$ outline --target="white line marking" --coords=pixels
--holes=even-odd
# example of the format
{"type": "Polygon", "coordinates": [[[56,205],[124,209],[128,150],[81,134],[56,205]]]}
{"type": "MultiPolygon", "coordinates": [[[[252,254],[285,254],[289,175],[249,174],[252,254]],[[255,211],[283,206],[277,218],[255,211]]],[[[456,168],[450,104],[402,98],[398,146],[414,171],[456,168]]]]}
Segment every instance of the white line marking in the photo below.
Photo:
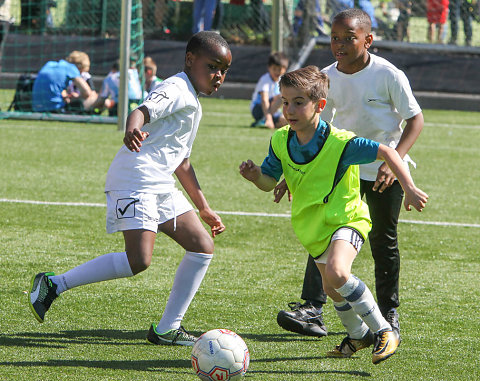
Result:
{"type": "MultiPolygon", "coordinates": [[[[76,206],[99,207],[106,207],[106,204],[102,203],[69,202],[55,202],[31,200],[24,200],[0,198],[0,202],[11,203],[33,204],[40,205],[67,206],[76,206]]],[[[448,227],[454,226],[459,227],[465,227],[480,228],[480,224],[450,222],[410,220],[400,219],[399,222],[401,223],[425,225],[443,226],[448,227]]],[[[252,212],[230,211],[216,211],[218,214],[229,215],[247,216],[264,217],[285,218],[289,218],[292,216],[288,213],[270,213],[252,212]]]]}
{"type": "Polygon", "coordinates": [[[458,124],[438,123],[430,122],[426,122],[425,121],[424,126],[431,127],[443,127],[452,128],[459,129],[457,128],[463,129],[461,128],[470,129],[480,129],[480,125],[468,125],[458,124]]]}
{"type": "Polygon", "coordinates": [[[106,204],[102,203],[94,203],[72,202],[54,202],[44,201],[30,200],[26,200],[10,199],[0,198],[0,202],[13,203],[33,204],[42,205],[47,205],[70,206],[78,206],[101,207],[106,207],[106,204]]]}

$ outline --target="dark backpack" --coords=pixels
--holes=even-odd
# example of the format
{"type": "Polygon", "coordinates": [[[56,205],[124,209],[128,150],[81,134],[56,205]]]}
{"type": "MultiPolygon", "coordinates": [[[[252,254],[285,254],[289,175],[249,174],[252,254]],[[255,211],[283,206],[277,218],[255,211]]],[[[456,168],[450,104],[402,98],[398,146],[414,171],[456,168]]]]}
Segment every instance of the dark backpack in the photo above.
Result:
{"type": "Polygon", "coordinates": [[[32,97],[33,85],[36,78],[36,74],[24,74],[19,77],[17,81],[15,93],[14,98],[7,111],[11,111],[12,107],[16,111],[33,112],[32,103],[32,97]]]}

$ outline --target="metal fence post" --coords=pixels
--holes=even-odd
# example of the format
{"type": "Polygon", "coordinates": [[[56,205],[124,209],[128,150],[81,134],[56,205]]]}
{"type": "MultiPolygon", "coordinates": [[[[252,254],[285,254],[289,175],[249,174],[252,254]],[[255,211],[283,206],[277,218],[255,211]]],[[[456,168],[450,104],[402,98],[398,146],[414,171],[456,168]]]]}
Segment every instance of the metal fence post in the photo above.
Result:
{"type": "Polygon", "coordinates": [[[126,125],[126,121],[128,114],[128,75],[130,51],[131,27],[132,0],[122,0],[121,17],[121,24],[120,47],[120,83],[118,103],[118,130],[124,130],[126,125]]]}
{"type": "Polygon", "coordinates": [[[272,28],[271,51],[283,51],[283,37],[282,33],[283,29],[283,0],[272,0],[272,28]]]}

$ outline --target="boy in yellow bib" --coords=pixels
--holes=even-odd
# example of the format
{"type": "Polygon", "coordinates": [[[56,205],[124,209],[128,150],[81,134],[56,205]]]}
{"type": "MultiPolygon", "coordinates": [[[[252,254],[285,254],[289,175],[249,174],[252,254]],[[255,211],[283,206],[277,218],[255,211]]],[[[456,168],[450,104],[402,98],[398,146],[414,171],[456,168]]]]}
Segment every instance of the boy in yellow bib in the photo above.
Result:
{"type": "Polygon", "coordinates": [[[388,358],[395,353],[399,343],[398,336],[380,312],[372,294],[364,282],[351,274],[351,266],[370,230],[371,226],[368,208],[360,198],[359,170],[358,165],[383,159],[396,175],[405,192],[405,209],[410,210],[412,206],[419,211],[424,208],[428,198],[427,194],[416,187],[397,152],[393,149],[368,139],[356,137],[352,132],[337,129],[321,120],[320,114],[325,107],[329,81],[327,76],[314,65],[284,74],[279,82],[283,103],[283,113],[289,124],[273,134],[268,154],[261,167],[248,160],[240,165],[240,174],[263,191],[272,191],[283,173],[293,198],[292,205],[292,225],[299,240],[315,260],[323,279],[324,289],[333,301],[336,311],[349,335],[327,355],[337,357],[349,357],[357,351],[374,344],[372,362],[376,364],[388,358]]]}

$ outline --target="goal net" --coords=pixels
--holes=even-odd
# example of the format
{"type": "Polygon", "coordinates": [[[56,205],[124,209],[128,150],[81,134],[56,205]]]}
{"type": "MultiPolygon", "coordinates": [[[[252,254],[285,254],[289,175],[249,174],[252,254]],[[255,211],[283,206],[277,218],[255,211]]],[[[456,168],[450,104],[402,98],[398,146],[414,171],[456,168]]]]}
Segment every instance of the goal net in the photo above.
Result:
{"type": "MultiPolygon", "coordinates": [[[[74,51],[86,53],[91,64],[80,74],[97,93],[101,91],[103,79],[118,64],[120,56],[121,12],[123,0],[5,0],[0,7],[0,29],[1,33],[0,54],[0,106],[2,118],[23,118],[69,120],[80,120],[100,122],[116,122],[107,109],[100,107],[95,110],[69,107],[69,101],[75,99],[80,92],[69,83],[64,83],[67,93],[62,95],[66,105],[60,109],[51,109],[35,110],[32,105],[32,83],[37,74],[47,62],[64,60],[74,51]]],[[[140,84],[144,82],[143,57],[142,4],[140,0],[132,0],[130,48],[130,67],[136,69],[140,84]]],[[[73,62],[78,67],[77,61],[73,62]]]]}

